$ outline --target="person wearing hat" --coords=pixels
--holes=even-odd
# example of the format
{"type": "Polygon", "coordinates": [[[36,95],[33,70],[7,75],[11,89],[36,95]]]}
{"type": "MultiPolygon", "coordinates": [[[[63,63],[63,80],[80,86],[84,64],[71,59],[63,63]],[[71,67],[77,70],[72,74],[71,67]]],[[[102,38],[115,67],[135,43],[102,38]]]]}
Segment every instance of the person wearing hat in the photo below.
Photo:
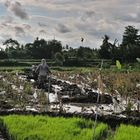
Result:
{"type": "Polygon", "coordinates": [[[42,84],[40,85],[44,84],[47,79],[49,74],[51,74],[51,72],[49,66],[47,64],[45,59],[42,59],[41,62],[41,64],[39,64],[36,70],[36,71],[38,74],[38,80],[39,84],[42,84]]]}

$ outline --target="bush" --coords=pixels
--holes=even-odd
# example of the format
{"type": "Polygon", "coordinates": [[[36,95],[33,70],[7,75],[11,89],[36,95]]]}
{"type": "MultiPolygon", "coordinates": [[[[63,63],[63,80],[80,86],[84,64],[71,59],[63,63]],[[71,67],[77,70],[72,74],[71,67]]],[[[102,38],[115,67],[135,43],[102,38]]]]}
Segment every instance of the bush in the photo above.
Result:
{"type": "Polygon", "coordinates": [[[0,59],[7,59],[8,57],[7,53],[3,51],[0,51],[0,59]]]}
{"type": "Polygon", "coordinates": [[[103,66],[103,68],[110,68],[111,66],[111,64],[109,63],[104,63],[103,66]]]}
{"type": "Polygon", "coordinates": [[[55,60],[56,64],[59,64],[57,65],[62,66],[64,61],[64,57],[61,53],[57,52],[55,55],[55,60]]]}

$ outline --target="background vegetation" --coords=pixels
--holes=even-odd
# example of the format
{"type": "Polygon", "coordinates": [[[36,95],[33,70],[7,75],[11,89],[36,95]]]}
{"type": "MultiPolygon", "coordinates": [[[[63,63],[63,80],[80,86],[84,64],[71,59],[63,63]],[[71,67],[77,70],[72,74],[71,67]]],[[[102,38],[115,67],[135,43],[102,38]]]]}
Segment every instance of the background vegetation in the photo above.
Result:
{"type": "Polygon", "coordinates": [[[132,63],[136,61],[136,58],[140,57],[140,39],[139,30],[132,26],[127,26],[124,31],[123,36],[122,42],[119,44],[117,39],[114,39],[114,41],[112,44],[109,40],[109,36],[108,35],[104,35],[103,39],[102,44],[99,48],[100,49],[93,49],[87,46],[80,46],[76,48],[72,48],[71,46],[65,45],[67,46],[62,46],[61,42],[57,40],[49,40],[47,41],[43,39],[36,38],[32,43],[28,43],[24,45],[20,44],[17,40],[9,39],[2,43],[6,46],[5,50],[1,48],[0,51],[0,59],[43,59],[41,58],[49,59],[52,63],[51,62],[52,66],[54,63],[58,65],[71,66],[89,66],[98,65],[100,60],[100,59],[104,59],[110,64],[111,64],[117,61],[115,60],[119,60],[123,63],[132,63]]]}

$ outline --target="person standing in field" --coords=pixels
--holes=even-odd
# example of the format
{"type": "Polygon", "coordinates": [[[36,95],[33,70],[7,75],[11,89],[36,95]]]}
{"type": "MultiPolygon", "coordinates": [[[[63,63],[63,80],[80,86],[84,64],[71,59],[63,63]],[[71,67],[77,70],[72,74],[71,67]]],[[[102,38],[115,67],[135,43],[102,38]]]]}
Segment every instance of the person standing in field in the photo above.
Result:
{"type": "Polygon", "coordinates": [[[46,81],[48,77],[49,73],[50,75],[51,73],[49,66],[47,64],[45,59],[42,59],[41,62],[42,63],[38,65],[36,71],[38,74],[38,80],[39,84],[43,85],[46,81]]]}

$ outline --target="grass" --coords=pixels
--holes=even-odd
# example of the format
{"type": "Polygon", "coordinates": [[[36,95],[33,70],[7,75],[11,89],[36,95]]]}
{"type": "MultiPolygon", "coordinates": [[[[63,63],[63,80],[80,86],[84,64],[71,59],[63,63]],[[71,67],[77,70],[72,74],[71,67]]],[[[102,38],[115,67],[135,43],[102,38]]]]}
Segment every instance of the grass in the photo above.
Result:
{"type": "Polygon", "coordinates": [[[8,71],[9,72],[14,71],[18,72],[19,71],[24,71],[22,70],[26,69],[31,67],[19,66],[9,66],[11,67],[7,66],[9,67],[3,66],[5,67],[0,67],[0,71],[8,71]]]}
{"type": "MultiPolygon", "coordinates": [[[[91,67],[65,67],[53,66],[50,68],[54,71],[59,72],[65,72],[78,73],[76,72],[84,73],[95,72],[99,71],[99,68],[95,66],[91,67]]],[[[21,71],[27,68],[31,68],[31,66],[0,66],[0,71],[10,71],[19,70],[21,71]]],[[[117,69],[116,66],[112,66],[111,68],[103,68],[102,72],[107,74],[111,72],[114,73],[123,73],[127,71],[128,70],[124,68],[120,70],[117,69]]],[[[131,72],[139,72],[140,70],[139,68],[133,68],[133,69],[129,71],[131,72]]],[[[32,64],[32,65],[35,64],[39,63],[37,62],[25,62],[29,64],[33,63],[32,64]]]]}
{"type": "Polygon", "coordinates": [[[130,125],[121,125],[117,130],[115,134],[115,135],[112,140],[139,140],[140,138],[140,127],[138,127],[130,125]]]}
{"type": "MultiPolygon", "coordinates": [[[[56,117],[54,118],[46,116],[26,116],[22,115],[22,116],[15,115],[11,115],[2,118],[6,126],[9,133],[12,137],[15,140],[92,140],[93,138],[93,121],[89,120],[88,121],[84,119],[76,118],[70,118],[56,117]]],[[[100,123],[97,126],[96,132],[95,135],[96,140],[100,140],[103,134],[107,131],[108,127],[106,124],[100,123]]]]}

